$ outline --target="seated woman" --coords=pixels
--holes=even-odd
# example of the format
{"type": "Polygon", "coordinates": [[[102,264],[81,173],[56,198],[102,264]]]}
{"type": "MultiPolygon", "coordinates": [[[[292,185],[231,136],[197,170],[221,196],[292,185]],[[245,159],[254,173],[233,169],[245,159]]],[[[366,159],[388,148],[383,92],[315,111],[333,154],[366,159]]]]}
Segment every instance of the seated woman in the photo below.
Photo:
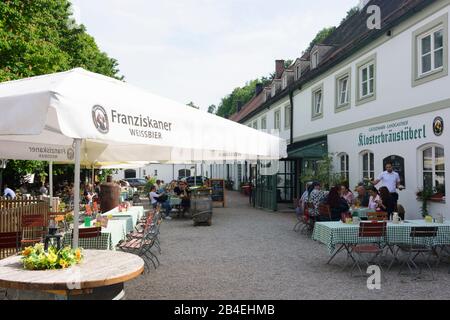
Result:
{"type": "Polygon", "coordinates": [[[380,201],[380,198],[378,190],[374,185],[370,190],[369,193],[370,195],[368,207],[370,209],[376,210],[378,206],[378,201],[380,201]]]}
{"type": "Polygon", "coordinates": [[[390,190],[386,187],[381,187],[379,191],[380,195],[380,199],[378,202],[378,210],[382,212],[387,212],[389,220],[392,220],[392,217],[393,213],[396,209],[396,201],[389,191],[390,190]]]}
{"type": "Polygon", "coordinates": [[[345,184],[341,186],[341,196],[346,200],[348,205],[350,206],[354,204],[355,200],[355,198],[353,192],[350,190],[348,185],[346,184],[345,184]]]}
{"type": "Polygon", "coordinates": [[[325,204],[329,205],[330,206],[331,216],[331,220],[333,221],[337,221],[341,220],[341,215],[349,211],[349,206],[347,200],[343,198],[340,194],[339,189],[338,187],[332,187],[326,199],[325,204]]]}
{"type": "Polygon", "coordinates": [[[171,207],[166,195],[164,193],[162,194],[157,193],[157,188],[154,184],[151,188],[149,196],[150,196],[150,201],[153,208],[156,209],[159,202],[161,205],[165,210],[165,214],[163,217],[163,219],[171,220],[170,213],[172,208],[171,207]]]}

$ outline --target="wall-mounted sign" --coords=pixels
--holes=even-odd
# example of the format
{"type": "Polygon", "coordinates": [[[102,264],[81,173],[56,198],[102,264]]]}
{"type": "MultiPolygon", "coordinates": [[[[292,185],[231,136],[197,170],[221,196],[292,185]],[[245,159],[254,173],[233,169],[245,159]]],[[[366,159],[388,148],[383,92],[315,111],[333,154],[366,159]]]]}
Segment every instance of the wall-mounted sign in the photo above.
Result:
{"type": "Polygon", "coordinates": [[[444,130],[444,121],[442,117],[436,117],[433,122],[433,131],[435,135],[439,137],[440,136],[443,134],[444,130]]]}
{"type": "Polygon", "coordinates": [[[381,144],[403,142],[425,139],[427,138],[426,125],[420,125],[416,126],[410,125],[409,120],[396,122],[380,125],[369,128],[368,133],[360,133],[358,137],[358,146],[367,146],[381,144]]]}

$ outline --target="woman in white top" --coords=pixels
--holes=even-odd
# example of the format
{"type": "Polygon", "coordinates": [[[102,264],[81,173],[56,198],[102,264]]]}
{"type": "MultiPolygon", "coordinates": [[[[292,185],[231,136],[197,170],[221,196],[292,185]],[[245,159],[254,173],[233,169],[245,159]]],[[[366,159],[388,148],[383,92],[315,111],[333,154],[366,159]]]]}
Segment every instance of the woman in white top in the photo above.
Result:
{"type": "Polygon", "coordinates": [[[151,205],[154,207],[152,208],[156,208],[158,203],[158,199],[160,196],[161,195],[156,192],[156,186],[153,185],[151,188],[150,193],[150,197],[151,205]]]}
{"type": "Polygon", "coordinates": [[[378,207],[378,200],[379,202],[381,198],[380,197],[377,188],[374,187],[373,186],[369,192],[370,193],[369,204],[368,206],[370,210],[371,209],[376,210],[378,207]]]}

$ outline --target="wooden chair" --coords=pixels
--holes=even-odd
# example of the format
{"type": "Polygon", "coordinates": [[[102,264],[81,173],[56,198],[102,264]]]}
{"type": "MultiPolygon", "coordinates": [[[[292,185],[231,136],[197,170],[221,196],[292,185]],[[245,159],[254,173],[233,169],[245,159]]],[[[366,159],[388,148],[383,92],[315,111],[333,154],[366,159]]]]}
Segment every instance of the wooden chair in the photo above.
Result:
{"type": "Polygon", "coordinates": [[[46,225],[44,219],[44,215],[36,214],[31,215],[22,215],[22,232],[21,247],[32,246],[37,243],[40,243],[44,241],[44,237],[46,232],[46,225]]]}
{"type": "Polygon", "coordinates": [[[13,251],[16,253],[20,250],[21,233],[17,231],[15,232],[0,232],[0,249],[3,251],[13,251]]]}
{"type": "Polygon", "coordinates": [[[331,210],[329,205],[325,204],[319,204],[318,211],[319,209],[319,216],[321,221],[331,221],[332,219],[331,214],[331,210]]]}
{"type": "Polygon", "coordinates": [[[94,238],[99,237],[101,234],[101,227],[93,227],[89,228],[80,228],[79,231],[79,239],[94,238]]]}
{"type": "MultiPolygon", "coordinates": [[[[361,267],[360,263],[363,262],[367,268],[377,260],[384,251],[384,247],[383,244],[385,240],[387,229],[387,221],[373,221],[371,222],[361,222],[359,229],[359,237],[363,243],[351,246],[350,253],[354,261],[351,271],[352,276],[355,268],[358,268],[361,276],[366,274],[364,270],[361,267]],[[365,255],[370,256],[370,259],[365,257],[365,255]]],[[[377,265],[381,268],[379,260],[377,265]]]]}
{"type": "Polygon", "coordinates": [[[388,220],[388,216],[387,212],[370,212],[367,214],[369,222],[370,221],[386,221],[388,220]]]}

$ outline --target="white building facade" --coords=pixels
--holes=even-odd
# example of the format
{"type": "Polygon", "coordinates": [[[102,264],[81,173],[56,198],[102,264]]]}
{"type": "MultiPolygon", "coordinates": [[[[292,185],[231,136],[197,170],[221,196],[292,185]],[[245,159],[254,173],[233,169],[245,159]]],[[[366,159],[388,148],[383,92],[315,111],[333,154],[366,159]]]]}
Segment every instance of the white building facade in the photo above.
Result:
{"type": "Polygon", "coordinates": [[[282,159],[287,161],[294,172],[294,193],[297,198],[302,190],[300,178],[305,169],[312,167],[326,155],[331,154],[334,159],[334,168],[348,179],[349,186],[353,188],[366,178],[376,178],[383,170],[386,162],[392,162],[401,176],[405,190],[401,191],[399,201],[405,208],[409,219],[421,217],[421,199],[417,197],[417,192],[425,187],[434,188],[435,196],[429,210],[434,215],[443,214],[450,219],[450,204],[445,201],[445,190],[449,190],[450,148],[449,132],[446,125],[450,118],[450,79],[448,75],[449,52],[448,45],[450,1],[446,0],[416,1],[413,8],[402,6],[402,2],[381,1],[381,30],[362,30],[370,16],[364,10],[336,30],[329,43],[314,46],[311,51],[297,60],[293,66],[295,81],[289,85],[289,93],[284,90],[279,93],[280,98],[270,105],[265,104],[240,121],[250,126],[267,118],[267,130],[278,126],[276,118],[280,117],[280,135],[289,141],[289,159],[282,159]],[[362,37],[344,45],[334,45],[333,41],[341,41],[340,32],[353,36],[353,29],[362,37]],[[291,110],[292,126],[285,126],[286,110],[291,110]]]}

